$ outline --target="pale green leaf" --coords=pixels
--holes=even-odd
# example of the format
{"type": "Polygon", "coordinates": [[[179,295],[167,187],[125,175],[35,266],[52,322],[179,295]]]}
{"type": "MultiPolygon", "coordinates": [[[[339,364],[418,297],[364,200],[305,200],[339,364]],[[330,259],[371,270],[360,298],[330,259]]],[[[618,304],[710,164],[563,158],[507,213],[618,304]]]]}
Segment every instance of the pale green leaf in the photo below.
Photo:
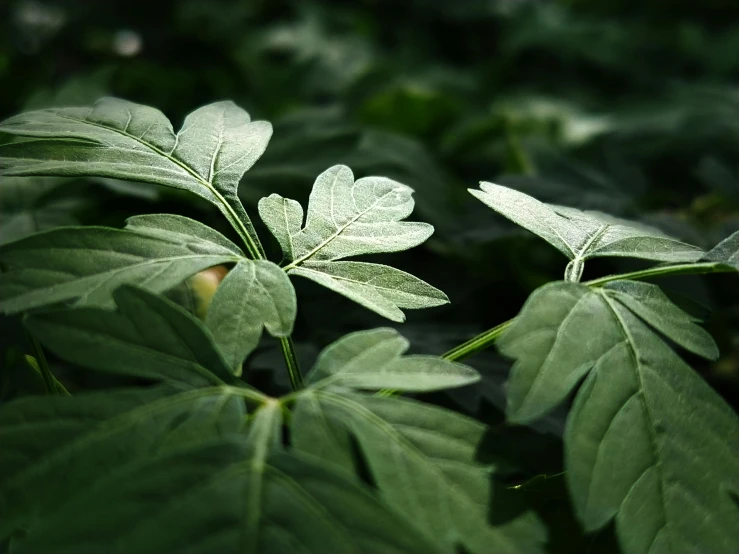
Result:
{"type": "Polygon", "coordinates": [[[393,321],[405,321],[405,316],[400,308],[424,308],[437,306],[449,302],[444,293],[408,273],[387,266],[360,262],[335,261],[349,256],[405,250],[421,244],[433,233],[433,227],[427,224],[401,221],[413,211],[412,189],[389,179],[380,177],[367,177],[355,181],[349,167],[339,165],[328,169],[317,178],[310,196],[306,222],[303,228],[303,210],[298,202],[273,194],[259,201],[260,215],[281,246],[287,263],[285,269],[288,274],[305,277],[341,294],[393,321]]]}
{"type": "Polygon", "coordinates": [[[305,262],[300,266],[289,270],[288,274],[307,278],[324,286],[393,321],[401,322],[405,320],[405,315],[399,308],[417,309],[442,305],[449,302],[447,296],[441,291],[412,275],[389,266],[363,262],[340,261],[336,262],[305,262]]]}
{"type": "Polygon", "coordinates": [[[584,375],[590,373],[576,395],[565,433],[566,473],[578,516],[588,530],[598,529],[614,518],[619,539],[625,554],[655,554],[659,552],[709,552],[717,554],[733,554],[739,541],[739,512],[728,492],[739,493],[739,420],[728,405],[666,345],[655,329],[677,344],[703,355],[714,357],[717,349],[709,335],[697,329],[696,323],[651,286],[617,281],[599,290],[572,283],[553,283],[534,292],[515,322],[498,343],[503,353],[516,359],[509,384],[509,419],[522,424],[536,419],[564,400],[584,375]]]}
{"type": "Polygon", "coordinates": [[[29,112],[14,116],[0,123],[0,132],[21,136],[21,140],[0,146],[0,175],[94,176],[150,182],[190,191],[216,205],[232,223],[240,222],[256,244],[256,235],[237,195],[237,187],[242,176],[258,159],[264,151],[272,133],[271,124],[261,121],[251,122],[249,115],[231,101],[217,102],[200,108],[188,115],[179,133],[175,134],[169,120],[157,109],[114,98],[103,98],[91,107],[53,108],[29,112]]]}
{"type": "Polygon", "coordinates": [[[14,455],[0,458],[0,504],[4,517],[0,525],[0,540],[12,536],[13,553],[95,554],[115,548],[121,551],[154,554],[169,552],[241,554],[307,553],[387,554],[441,554],[441,550],[412,528],[402,514],[387,507],[353,476],[338,469],[321,467],[316,458],[282,450],[280,444],[281,408],[278,402],[244,389],[218,387],[185,391],[160,388],[146,391],[118,391],[43,402],[20,401],[0,411],[0,440],[14,455]],[[244,434],[245,416],[243,397],[247,394],[260,403],[244,434]]]}
{"type": "Polygon", "coordinates": [[[264,327],[274,337],[285,337],[291,334],[296,317],[297,303],[293,286],[283,270],[271,262],[263,260],[244,260],[231,269],[227,275],[219,285],[208,309],[205,320],[206,325],[213,335],[229,366],[234,372],[238,372],[243,361],[257,347],[264,327]]]}
{"type": "Polygon", "coordinates": [[[214,339],[202,323],[182,308],[165,298],[124,284],[112,294],[119,311],[112,311],[89,307],[46,312],[28,316],[25,321],[27,326],[40,341],[59,357],[90,369],[137,376],[150,379],[178,382],[199,386],[233,381],[233,375],[215,344],[214,339]]]}
{"type": "Polygon", "coordinates": [[[399,251],[409,249],[422,243],[434,232],[430,224],[403,221],[413,210],[412,188],[383,177],[366,177],[355,181],[351,170],[345,166],[338,165],[328,169],[317,178],[310,196],[306,221],[302,228],[302,210],[298,204],[274,194],[262,199],[259,204],[260,215],[282,246],[286,259],[292,267],[308,260],[319,261],[334,260],[356,255],[399,251]]]}
{"type": "Polygon", "coordinates": [[[406,399],[340,394],[321,389],[309,389],[299,395],[296,408],[303,416],[316,418],[293,429],[293,445],[297,448],[325,458],[335,464],[345,466],[350,462],[339,454],[346,448],[347,432],[354,436],[382,497],[399,511],[406,514],[416,528],[448,552],[456,551],[460,544],[470,554],[541,552],[545,535],[542,524],[529,512],[501,524],[493,525],[489,523],[493,469],[475,462],[477,450],[486,430],[482,424],[450,411],[406,399]],[[302,408],[307,401],[309,409],[302,408]]]}
{"type": "Polygon", "coordinates": [[[666,262],[695,262],[702,257],[703,251],[699,248],[666,236],[661,231],[645,225],[617,218],[598,212],[581,211],[577,209],[545,204],[526,194],[503,186],[483,182],[480,186],[481,190],[470,189],[470,193],[491,208],[520,226],[539,236],[566,255],[570,260],[583,261],[591,258],[609,256],[638,258],[666,262]]]}
{"type": "Polygon", "coordinates": [[[403,356],[410,346],[409,342],[396,331],[389,328],[379,328],[371,331],[362,331],[346,335],[323,350],[306,381],[313,386],[321,388],[330,385],[336,385],[359,389],[375,390],[389,388],[404,391],[424,392],[467,385],[479,381],[479,374],[474,370],[464,365],[433,356],[414,355],[410,356],[403,356]]]}
{"type": "Polygon", "coordinates": [[[239,249],[219,233],[191,219],[172,215],[151,215],[131,218],[127,230],[97,227],[63,228],[42,233],[0,247],[0,264],[4,271],[0,276],[0,312],[12,313],[62,302],[71,302],[79,306],[112,306],[112,291],[122,284],[134,284],[153,292],[166,291],[198,272],[218,264],[236,262],[245,259],[239,249]]]}

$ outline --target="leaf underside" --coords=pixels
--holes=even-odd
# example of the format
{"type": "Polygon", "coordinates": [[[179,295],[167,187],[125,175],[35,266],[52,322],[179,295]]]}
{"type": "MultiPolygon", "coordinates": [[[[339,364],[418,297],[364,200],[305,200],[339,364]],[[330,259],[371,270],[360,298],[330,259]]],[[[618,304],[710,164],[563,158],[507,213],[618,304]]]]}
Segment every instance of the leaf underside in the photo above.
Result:
{"type": "Polygon", "coordinates": [[[703,251],[699,248],[671,238],[654,228],[634,222],[613,217],[600,212],[583,211],[573,208],[545,204],[524,193],[499,185],[482,182],[479,189],[469,189],[470,193],[495,211],[550,243],[570,259],[583,261],[590,258],[609,256],[638,258],[666,262],[694,262],[702,257],[703,251]]]}
{"type": "Polygon", "coordinates": [[[0,122],[0,132],[20,137],[17,141],[0,145],[0,174],[18,176],[93,176],[149,182],[190,191],[216,205],[232,223],[243,225],[254,242],[258,244],[255,232],[237,195],[238,184],[243,175],[262,155],[271,136],[272,128],[268,122],[250,120],[249,114],[230,101],[218,102],[200,108],[188,115],[180,131],[176,135],[169,120],[157,109],[114,98],[103,98],[91,107],[52,108],[24,113],[0,122]]]}

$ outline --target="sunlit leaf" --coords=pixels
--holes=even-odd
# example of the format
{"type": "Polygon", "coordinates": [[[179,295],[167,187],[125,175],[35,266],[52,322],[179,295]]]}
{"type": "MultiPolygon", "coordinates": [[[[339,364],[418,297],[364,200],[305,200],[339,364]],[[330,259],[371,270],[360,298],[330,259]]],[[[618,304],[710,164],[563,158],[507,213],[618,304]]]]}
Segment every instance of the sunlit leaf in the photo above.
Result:
{"type": "Polygon", "coordinates": [[[205,320],[206,325],[213,334],[230,368],[235,372],[240,371],[241,362],[257,347],[264,327],[273,337],[285,337],[291,334],[296,316],[297,304],[293,287],[284,271],[273,263],[263,260],[244,260],[231,269],[218,286],[208,308],[205,320]]]}
{"type": "Polygon", "coordinates": [[[236,262],[245,259],[242,252],[222,235],[206,226],[188,218],[170,215],[152,215],[130,218],[126,230],[98,227],[79,227],[63,228],[42,233],[0,247],[0,264],[5,270],[0,276],[0,312],[12,313],[71,300],[77,306],[112,306],[112,292],[122,284],[134,284],[153,292],[166,291],[197,272],[222,263],[236,262]]]}
{"type": "Polygon", "coordinates": [[[342,294],[392,320],[403,321],[405,317],[399,308],[420,308],[436,306],[447,302],[446,295],[422,281],[404,272],[386,266],[356,262],[334,262],[342,258],[364,254],[402,251],[421,244],[434,232],[430,224],[401,221],[412,212],[414,205],[411,188],[386,178],[369,176],[355,181],[351,170],[345,166],[333,166],[317,178],[310,196],[307,217],[303,226],[303,209],[297,201],[274,194],[259,201],[259,214],[281,246],[287,264],[285,269],[288,273],[308,278],[342,294]]]}
{"type": "Polygon", "coordinates": [[[218,102],[200,108],[188,115],[180,131],[176,135],[169,120],[157,109],[114,98],[103,98],[91,107],[42,109],[14,116],[0,123],[0,132],[20,136],[20,140],[0,146],[0,175],[96,176],[155,183],[189,191],[216,205],[232,224],[242,226],[256,243],[256,235],[237,195],[237,187],[242,176],[258,159],[265,150],[272,131],[271,124],[261,121],[251,122],[249,114],[230,101],[218,102]]]}
{"type": "MultiPolygon", "coordinates": [[[[489,183],[480,183],[481,190],[470,189],[470,193],[497,212],[519,225],[544,239],[574,262],[581,262],[590,258],[609,256],[638,258],[666,262],[695,262],[702,257],[703,251],[699,248],[668,237],[658,230],[645,225],[620,219],[598,212],[584,212],[577,209],[545,204],[521,192],[505,187],[489,183]]],[[[580,266],[575,273],[582,271],[580,266]]]]}

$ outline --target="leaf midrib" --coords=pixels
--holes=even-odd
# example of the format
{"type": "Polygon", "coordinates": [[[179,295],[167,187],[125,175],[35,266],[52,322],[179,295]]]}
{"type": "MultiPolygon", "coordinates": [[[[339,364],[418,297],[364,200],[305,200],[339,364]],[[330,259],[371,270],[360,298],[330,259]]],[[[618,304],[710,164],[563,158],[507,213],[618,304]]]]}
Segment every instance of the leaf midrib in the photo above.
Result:
{"type": "MultiPolygon", "coordinates": [[[[627,325],[605,291],[599,290],[594,293],[601,295],[608,309],[612,314],[618,325],[628,345],[633,364],[634,372],[638,385],[638,390],[636,394],[640,399],[645,411],[648,420],[647,427],[650,439],[652,455],[655,461],[654,466],[659,475],[658,481],[659,485],[660,505],[662,513],[662,525],[653,538],[652,544],[659,534],[660,530],[668,524],[666,511],[665,474],[662,464],[662,459],[659,454],[659,444],[653,423],[656,419],[653,414],[651,407],[644,394],[645,388],[640,369],[641,365],[637,352],[637,345],[627,325]]],[[[631,486],[624,499],[619,506],[619,511],[638,481],[637,479],[631,486]]]]}
{"type": "MultiPolygon", "coordinates": [[[[390,189],[364,210],[359,212],[346,223],[342,226],[337,228],[335,232],[306,254],[293,261],[289,265],[285,266],[284,270],[287,271],[296,267],[313,256],[319,251],[324,248],[334,240],[339,237],[344,230],[356,222],[357,220],[370,211],[387,196],[397,191],[390,189]]],[[[307,229],[311,222],[306,222],[306,226],[301,231],[307,229]]],[[[288,228],[288,230],[288,236],[290,233],[288,228]]]]}
{"type": "MultiPolygon", "coordinates": [[[[92,122],[87,119],[78,119],[58,112],[54,112],[62,118],[71,120],[76,122],[90,125],[113,132],[130,139],[142,145],[176,165],[188,173],[199,183],[207,188],[216,198],[226,212],[228,217],[232,223],[237,225],[248,249],[255,259],[260,259],[259,251],[245,226],[231,206],[220,193],[214,184],[205,179],[186,163],[165,152],[156,146],[140,138],[115,128],[92,122]]],[[[179,133],[174,134],[176,140],[175,149],[178,144],[178,139],[179,133]]],[[[221,143],[219,139],[219,146],[213,156],[217,156],[221,143]]]]}

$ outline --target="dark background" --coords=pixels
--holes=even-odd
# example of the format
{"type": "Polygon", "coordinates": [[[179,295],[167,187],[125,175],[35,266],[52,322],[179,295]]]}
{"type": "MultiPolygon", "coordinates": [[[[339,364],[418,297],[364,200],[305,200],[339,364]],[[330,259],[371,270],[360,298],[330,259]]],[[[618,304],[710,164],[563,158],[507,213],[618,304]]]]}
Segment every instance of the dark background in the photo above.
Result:
{"type": "MultiPolygon", "coordinates": [[[[638,0],[566,1],[502,0],[218,1],[210,0],[60,1],[0,0],[0,117],[43,106],[87,104],[106,94],[161,108],[178,126],[186,114],[202,104],[231,98],[257,118],[271,120],[276,131],[266,153],[241,183],[241,195],[256,221],[255,201],[273,191],[306,202],[314,177],[333,164],[348,163],[358,177],[372,174],[392,177],[416,189],[416,218],[434,224],[438,232],[423,246],[411,252],[372,257],[410,271],[448,293],[452,303],[446,307],[410,313],[401,329],[417,351],[439,353],[516,314],[533,288],[562,277],[566,260],[546,243],[520,231],[470,197],[465,190],[484,180],[515,187],[545,201],[604,211],[655,225],[679,238],[708,248],[739,227],[739,1],[638,0]]],[[[500,426],[507,364],[490,351],[468,360],[486,375],[481,386],[431,398],[499,426],[500,442],[492,448],[522,468],[512,481],[524,486],[510,490],[514,501],[533,505],[553,524],[553,552],[609,552],[612,531],[584,538],[572,521],[562,484],[558,435],[563,421],[557,413],[534,430],[500,426]]],[[[134,213],[170,211],[190,215],[225,230],[215,211],[185,194],[124,183],[75,182],[49,196],[32,200],[39,213],[62,204],[71,222],[119,225],[134,213]]],[[[661,282],[677,302],[706,320],[723,353],[715,364],[688,359],[735,407],[739,404],[739,298],[736,275],[672,278],[661,282]]],[[[301,306],[295,337],[305,365],[322,346],[347,332],[389,324],[381,318],[309,282],[296,282],[301,306]]],[[[268,341],[249,362],[248,377],[268,388],[285,387],[284,370],[273,344],[268,341]]],[[[643,267],[637,261],[589,261],[584,278],[643,267]]],[[[102,386],[95,378],[72,374],[72,387],[102,386]]],[[[280,259],[264,228],[259,231],[268,249],[280,259]]],[[[13,208],[0,197],[0,235],[3,212],[13,208]]]]}

